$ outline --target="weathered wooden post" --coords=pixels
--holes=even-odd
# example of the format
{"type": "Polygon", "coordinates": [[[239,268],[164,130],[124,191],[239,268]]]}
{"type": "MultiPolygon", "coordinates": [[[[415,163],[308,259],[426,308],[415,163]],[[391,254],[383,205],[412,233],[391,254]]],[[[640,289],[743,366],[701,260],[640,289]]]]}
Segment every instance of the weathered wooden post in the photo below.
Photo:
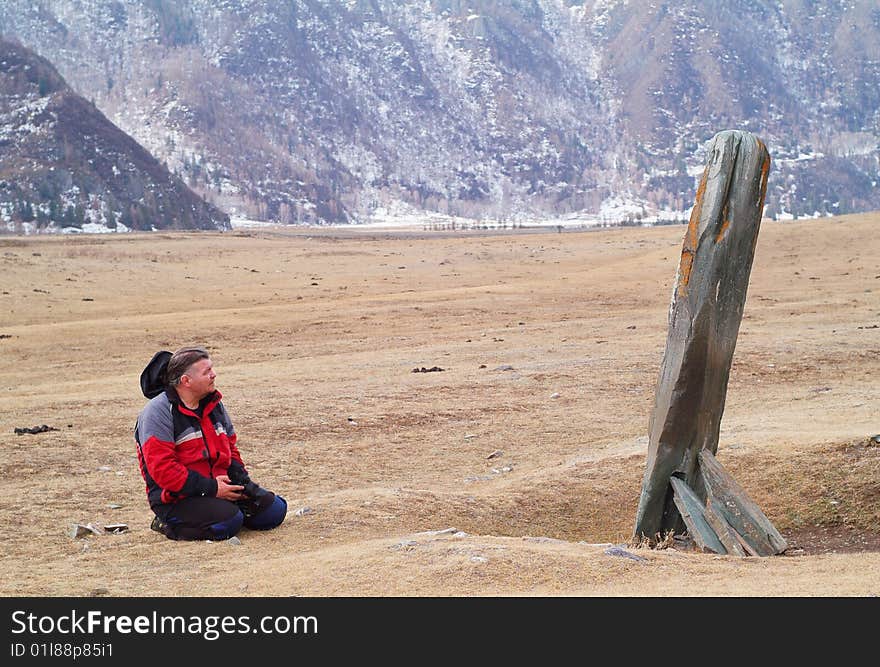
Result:
{"type": "MultiPolygon", "coordinates": [[[[758,137],[743,131],[722,131],[713,138],[684,241],[669,312],[668,336],[649,427],[649,448],[633,538],[652,540],[672,530],[679,531],[684,521],[699,546],[721,553],[739,553],[736,547],[724,548],[738,539],[724,528],[729,525],[718,508],[731,499],[721,500],[712,494],[700,469],[700,452],[715,455],[732,357],[738,335],[763,208],[771,156],[758,137]]],[[[773,528],[775,542],[785,544],[773,528]]],[[[748,554],[759,549],[741,549],[748,554]]]]}

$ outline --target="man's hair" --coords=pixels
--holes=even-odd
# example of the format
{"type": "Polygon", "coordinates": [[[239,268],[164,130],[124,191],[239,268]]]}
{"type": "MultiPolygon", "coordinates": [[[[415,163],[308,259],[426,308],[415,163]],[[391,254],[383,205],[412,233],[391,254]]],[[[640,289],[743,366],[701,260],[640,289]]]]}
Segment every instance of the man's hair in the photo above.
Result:
{"type": "Polygon", "coordinates": [[[199,347],[183,347],[174,352],[168,362],[166,373],[166,383],[170,386],[175,386],[179,384],[182,376],[186,373],[193,364],[200,360],[210,358],[209,354],[206,349],[199,347]]]}

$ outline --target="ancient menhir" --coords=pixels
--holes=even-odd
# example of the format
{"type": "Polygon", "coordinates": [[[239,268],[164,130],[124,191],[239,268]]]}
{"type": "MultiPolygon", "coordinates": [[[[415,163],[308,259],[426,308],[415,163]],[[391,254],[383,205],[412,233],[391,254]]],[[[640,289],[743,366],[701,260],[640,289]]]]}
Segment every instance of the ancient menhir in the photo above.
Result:
{"type": "Polygon", "coordinates": [[[634,534],[635,538],[653,538],[673,530],[679,533],[685,522],[693,534],[696,525],[713,545],[733,539],[725,533],[713,539],[712,524],[718,525],[718,515],[711,510],[721,502],[706,489],[705,471],[700,471],[702,451],[713,455],[717,450],[731,361],[739,331],[763,208],[771,156],[760,139],[744,131],[722,131],[713,138],[683,245],[670,307],[668,336],[649,427],[649,447],[634,534]]]}

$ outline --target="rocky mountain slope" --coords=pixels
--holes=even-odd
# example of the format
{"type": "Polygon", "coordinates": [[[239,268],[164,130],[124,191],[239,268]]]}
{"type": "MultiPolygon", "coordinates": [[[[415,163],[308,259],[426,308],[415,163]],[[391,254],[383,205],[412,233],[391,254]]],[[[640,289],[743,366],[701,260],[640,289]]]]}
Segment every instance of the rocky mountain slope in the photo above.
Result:
{"type": "Polygon", "coordinates": [[[25,231],[59,228],[78,229],[229,228],[229,217],[203,200],[136,142],[109,121],[92,104],[70,89],[50,63],[20,45],[0,40],[0,230],[25,231]]]}
{"type": "Polygon", "coordinates": [[[775,218],[880,209],[880,10],[872,0],[831,1],[693,0],[642,2],[622,0],[300,0],[283,4],[264,0],[0,0],[0,33],[16,37],[55,64],[71,85],[208,199],[231,214],[292,223],[361,221],[408,209],[514,221],[538,217],[576,216],[609,221],[683,218],[693,201],[695,181],[706,159],[701,150],[717,131],[736,127],[753,131],[767,143],[774,159],[765,211],[775,218]]]}

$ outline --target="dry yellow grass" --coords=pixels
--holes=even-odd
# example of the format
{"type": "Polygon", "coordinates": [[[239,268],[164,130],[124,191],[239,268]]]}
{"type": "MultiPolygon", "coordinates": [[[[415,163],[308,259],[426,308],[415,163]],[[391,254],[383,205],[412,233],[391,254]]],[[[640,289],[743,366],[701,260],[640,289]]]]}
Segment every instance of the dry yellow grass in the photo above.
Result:
{"type": "Polygon", "coordinates": [[[718,456],[789,540],[794,556],[740,559],[669,550],[637,550],[644,562],[604,554],[605,544],[629,541],[643,472],[647,425],[666,334],[666,312],[682,239],[683,227],[563,233],[502,233],[484,236],[284,230],[220,233],[0,239],[0,477],[3,481],[0,595],[304,595],[847,596],[880,594],[880,449],[867,438],[880,431],[880,268],[879,214],[762,226],[731,378],[718,456]],[[136,462],[132,428],[143,403],[137,378],[154,351],[192,343],[209,346],[252,478],[287,497],[291,512],[279,530],[241,533],[242,545],[172,542],[149,530],[150,515],[136,462]],[[130,533],[73,540],[67,534],[71,522],[128,523],[130,533]],[[60,430],[16,436],[14,428],[44,424],[60,430]],[[424,534],[453,526],[463,534],[424,534]],[[444,368],[442,372],[412,373],[421,366],[444,368]]]}

